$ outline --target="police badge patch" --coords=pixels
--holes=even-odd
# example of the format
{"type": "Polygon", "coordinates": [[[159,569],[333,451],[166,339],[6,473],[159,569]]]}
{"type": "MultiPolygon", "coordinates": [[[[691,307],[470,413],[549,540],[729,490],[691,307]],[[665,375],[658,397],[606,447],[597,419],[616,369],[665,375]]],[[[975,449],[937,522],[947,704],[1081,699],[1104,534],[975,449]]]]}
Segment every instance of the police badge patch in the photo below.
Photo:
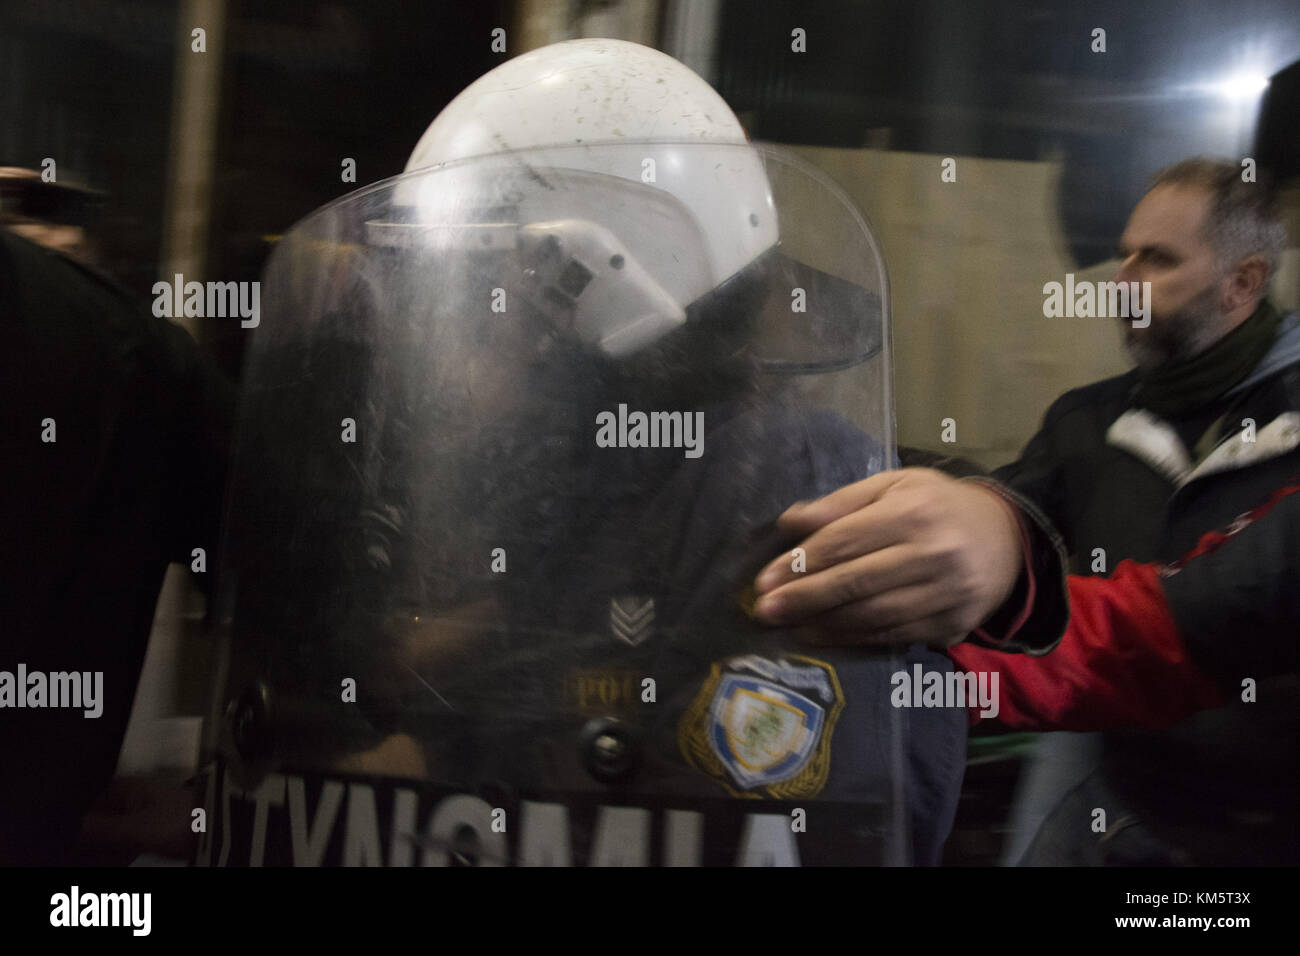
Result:
{"type": "Polygon", "coordinates": [[[719,779],[732,795],[789,799],[815,796],[824,788],[829,772],[832,731],[845,702],[835,670],[827,663],[799,655],[784,655],[775,659],[746,654],[713,664],[710,676],[683,715],[678,728],[679,747],[687,763],[719,779]]]}

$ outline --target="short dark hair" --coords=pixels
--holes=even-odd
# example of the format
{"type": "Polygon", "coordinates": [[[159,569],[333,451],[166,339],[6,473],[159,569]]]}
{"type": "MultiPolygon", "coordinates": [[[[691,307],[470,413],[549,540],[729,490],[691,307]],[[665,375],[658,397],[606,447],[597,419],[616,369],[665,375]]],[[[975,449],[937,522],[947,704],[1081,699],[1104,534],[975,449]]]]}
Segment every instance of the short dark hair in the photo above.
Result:
{"type": "Polygon", "coordinates": [[[1241,166],[1233,161],[1206,157],[1194,157],[1172,164],[1159,171],[1152,179],[1152,188],[1167,185],[1199,187],[1209,191],[1211,199],[1202,228],[1202,237],[1215,252],[1217,268],[1223,273],[1246,256],[1259,255],[1266,261],[1269,279],[1274,275],[1287,241],[1287,230],[1275,192],[1265,177],[1256,182],[1243,182],[1241,166]]]}

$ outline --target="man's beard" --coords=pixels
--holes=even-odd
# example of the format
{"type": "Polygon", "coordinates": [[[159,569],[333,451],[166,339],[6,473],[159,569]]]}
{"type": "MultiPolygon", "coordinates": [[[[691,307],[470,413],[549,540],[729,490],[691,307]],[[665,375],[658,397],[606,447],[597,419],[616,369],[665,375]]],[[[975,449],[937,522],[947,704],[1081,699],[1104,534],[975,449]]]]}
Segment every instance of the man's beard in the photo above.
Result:
{"type": "Polygon", "coordinates": [[[1124,329],[1124,347],[1129,356],[1140,369],[1147,371],[1166,365],[1184,361],[1198,355],[1222,337],[1222,315],[1217,303],[1217,279],[1208,283],[1206,287],[1180,309],[1167,315],[1152,314],[1150,325],[1144,329],[1134,329],[1127,320],[1124,329]]]}

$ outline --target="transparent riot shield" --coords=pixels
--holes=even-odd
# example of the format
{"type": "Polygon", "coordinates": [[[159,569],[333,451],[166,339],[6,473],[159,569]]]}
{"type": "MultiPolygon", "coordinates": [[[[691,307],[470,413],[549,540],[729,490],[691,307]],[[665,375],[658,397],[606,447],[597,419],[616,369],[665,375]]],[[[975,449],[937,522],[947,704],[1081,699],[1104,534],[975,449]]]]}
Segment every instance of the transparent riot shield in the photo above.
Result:
{"type": "Polygon", "coordinates": [[[823,174],[778,150],[748,145],[624,144],[509,153],[406,174],[346,196],[302,221],[281,240],[264,275],[262,316],[246,367],[222,558],[218,618],[225,643],[206,740],[208,826],[198,858],[213,865],[898,864],[942,844],[960,777],[965,715],[954,712],[916,734],[891,699],[894,674],[943,657],[917,648],[888,652],[808,646],[794,629],[764,627],[750,616],[753,577],[766,563],[798,546],[774,525],[784,508],[894,466],[887,283],[880,249],[861,215],[823,174]]]}

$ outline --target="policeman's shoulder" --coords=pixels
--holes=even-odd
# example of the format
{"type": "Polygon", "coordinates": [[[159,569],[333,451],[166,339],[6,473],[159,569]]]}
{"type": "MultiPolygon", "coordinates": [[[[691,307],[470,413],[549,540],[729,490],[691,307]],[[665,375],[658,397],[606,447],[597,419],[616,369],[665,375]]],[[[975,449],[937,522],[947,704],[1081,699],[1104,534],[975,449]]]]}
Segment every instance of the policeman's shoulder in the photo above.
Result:
{"type": "Polygon", "coordinates": [[[40,325],[52,334],[67,333],[95,337],[108,336],[117,338],[147,332],[149,315],[143,300],[105,273],[64,253],[50,249],[4,230],[0,230],[0,274],[3,278],[6,311],[11,321],[40,325]]]}

